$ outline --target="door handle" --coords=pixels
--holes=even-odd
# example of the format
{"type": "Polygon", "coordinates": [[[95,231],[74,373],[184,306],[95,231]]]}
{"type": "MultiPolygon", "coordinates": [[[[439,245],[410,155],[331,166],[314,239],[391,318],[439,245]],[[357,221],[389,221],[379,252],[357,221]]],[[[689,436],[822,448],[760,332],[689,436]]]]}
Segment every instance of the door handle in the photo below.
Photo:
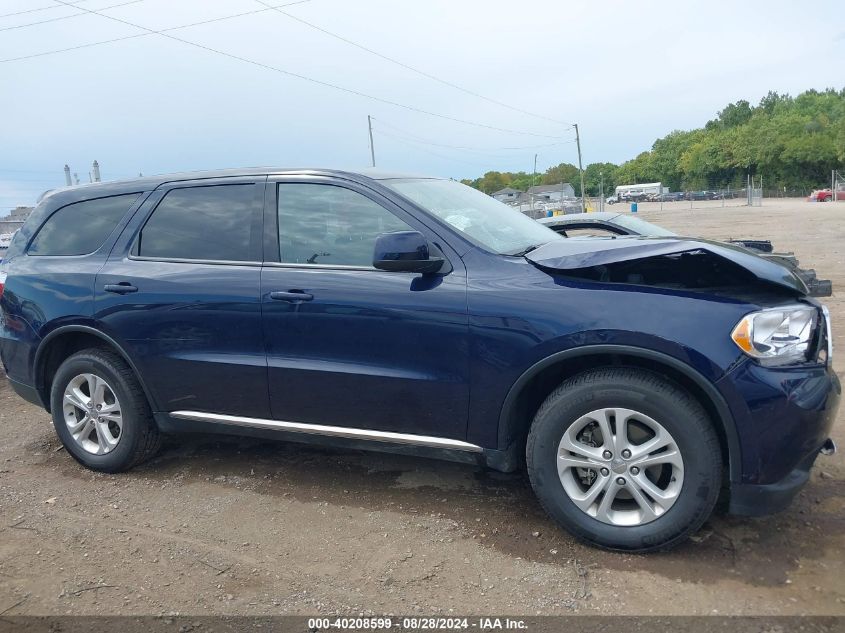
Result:
{"type": "Polygon", "coordinates": [[[127,282],[121,282],[117,284],[105,284],[104,289],[107,292],[118,294],[127,294],[134,293],[138,291],[137,287],[127,282]]]}
{"type": "Polygon", "coordinates": [[[299,290],[292,290],[290,291],[278,291],[270,292],[269,296],[271,300],[281,301],[285,301],[293,303],[298,303],[313,300],[313,295],[309,293],[299,290]]]}

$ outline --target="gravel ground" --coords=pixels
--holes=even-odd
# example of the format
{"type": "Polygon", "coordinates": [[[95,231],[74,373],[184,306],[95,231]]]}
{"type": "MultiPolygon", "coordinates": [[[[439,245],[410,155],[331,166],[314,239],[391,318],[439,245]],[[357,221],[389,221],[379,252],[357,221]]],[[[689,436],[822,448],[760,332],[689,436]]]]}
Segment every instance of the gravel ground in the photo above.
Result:
{"type": "MultiPolygon", "coordinates": [[[[468,466],[407,457],[332,450],[239,438],[192,437],[170,442],[154,461],[123,475],[101,475],[82,469],[59,446],[46,413],[18,399],[0,379],[0,614],[312,614],[316,613],[435,614],[845,614],[845,458],[820,458],[810,483],[786,513],[764,519],[713,518],[691,542],[669,553],[639,556],[608,553],[580,545],[545,518],[522,475],[504,475],[468,466]]],[[[802,261],[845,292],[845,204],[811,204],[798,200],[766,201],[764,208],[654,209],[641,205],[641,216],[683,233],[713,237],[771,237],[779,250],[794,250],[802,261]]],[[[826,301],[833,315],[838,350],[845,349],[845,303],[836,295],[826,301]]],[[[845,447],[842,412],[833,436],[845,447]]],[[[836,367],[842,375],[845,350],[836,356],[836,367]]]]}

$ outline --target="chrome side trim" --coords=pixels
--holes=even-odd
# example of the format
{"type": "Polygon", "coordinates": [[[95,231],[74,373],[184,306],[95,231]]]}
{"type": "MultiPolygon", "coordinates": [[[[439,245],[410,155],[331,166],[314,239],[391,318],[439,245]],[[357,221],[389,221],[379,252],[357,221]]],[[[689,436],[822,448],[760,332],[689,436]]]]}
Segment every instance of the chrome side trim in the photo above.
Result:
{"type": "Polygon", "coordinates": [[[218,260],[194,259],[187,258],[165,257],[154,257],[133,255],[129,254],[127,258],[132,261],[160,262],[169,263],[180,263],[212,265],[250,266],[255,267],[260,267],[263,265],[261,261],[250,261],[218,260]]]}
{"type": "Polygon", "coordinates": [[[277,268],[288,268],[326,270],[354,271],[369,272],[383,272],[373,267],[335,264],[315,264],[299,263],[277,262],[265,262],[263,266],[277,268]]]}
{"type": "Polygon", "coordinates": [[[286,431],[317,435],[363,440],[441,448],[473,452],[483,452],[481,447],[470,443],[446,438],[372,430],[262,419],[192,411],[174,411],[169,413],[173,418],[205,422],[212,422],[257,428],[286,431]]]}

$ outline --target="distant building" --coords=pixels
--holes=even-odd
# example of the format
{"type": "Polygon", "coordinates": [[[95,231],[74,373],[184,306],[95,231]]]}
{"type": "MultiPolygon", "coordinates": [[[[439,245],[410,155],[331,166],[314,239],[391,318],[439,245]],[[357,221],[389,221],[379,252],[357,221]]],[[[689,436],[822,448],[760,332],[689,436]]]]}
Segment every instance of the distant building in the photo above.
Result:
{"type": "Polygon", "coordinates": [[[535,200],[546,202],[559,202],[563,199],[574,198],[575,194],[573,186],[569,183],[559,183],[557,184],[528,187],[527,194],[535,200]]]}
{"type": "Polygon", "coordinates": [[[512,203],[517,201],[519,197],[522,192],[518,190],[508,187],[507,187],[493,193],[492,197],[501,202],[508,203],[512,203]]]}
{"type": "Polygon", "coordinates": [[[21,228],[33,209],[33,207],[19,206],[12,210],[12,211],[8,216],[0,217],[0,234],[7,234],[12,233],[21,228]]]}

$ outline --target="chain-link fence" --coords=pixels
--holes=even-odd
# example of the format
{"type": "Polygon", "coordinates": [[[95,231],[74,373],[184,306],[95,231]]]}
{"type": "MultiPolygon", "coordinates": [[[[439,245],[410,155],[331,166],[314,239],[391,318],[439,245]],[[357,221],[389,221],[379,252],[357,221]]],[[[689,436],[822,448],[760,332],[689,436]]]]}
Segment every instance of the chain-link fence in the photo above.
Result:
{"type": "MultiPolygon", "coordinates": [[[[561,201],[545,202],[537,201],[513,205],[512,207],[533,219],[537,219],[565,214],[568,215],[582,212],[581,200],[577,198],[572,198],[561,201]]],[[[590,203],[588,198],[587,204],[590,203]]]]}
{"type": "Polygon", "coordinates": [[[748,206],[753,207],[762,206],[763,192],[763,181],[762,176],[754,176],[749,177],[747,190],[748,194],[748,206]]]}
{"type": "MultiPolygon", "coordinates": [[[[830,176],[830,184],[822,190],[771,185],[767,189],[763,174],[747,174],[728,179],[712,179],[706,182],[682,183],[682,190],[672,191],[665,187],[663,193],[641,193],[621,187],[603,200],[597,196],[588,196],[584,201],[583,209],[587,212],[616,211],[631,211],[636,203],[638,211],[667,210],[688,210],[735,207],[764,207],[764,199],[777,199],[794,198],[808,200],[845,202],[845,171],[833,170],[830,176]]],[[[535,201],[514,207],[534,219],[563,214],[582,213],[581,198],[550,202],[535,201]]]]}
{"type": "Polygon", "coordinates": [[[840,202],[845,202],[845,178],[840,171],[834,169],[832,176],[832,194],[831,196],[832,200],[840,202]]]}
{"type": "Polygon", "coordinates": [[[676,191],[663,185],[663,191],[647,193],[630,190],[626,191],[624,187],[617,188],[617,192],[606,200],[604,206],[606,210],[614,210],[631,209],[636,202],[638,210],[671,210],[758,206],[762,204],[763,190],[761,176],[741,175],[733,178],[712,179],[705,181],[683,183],[680,189],[676,191]]]}

